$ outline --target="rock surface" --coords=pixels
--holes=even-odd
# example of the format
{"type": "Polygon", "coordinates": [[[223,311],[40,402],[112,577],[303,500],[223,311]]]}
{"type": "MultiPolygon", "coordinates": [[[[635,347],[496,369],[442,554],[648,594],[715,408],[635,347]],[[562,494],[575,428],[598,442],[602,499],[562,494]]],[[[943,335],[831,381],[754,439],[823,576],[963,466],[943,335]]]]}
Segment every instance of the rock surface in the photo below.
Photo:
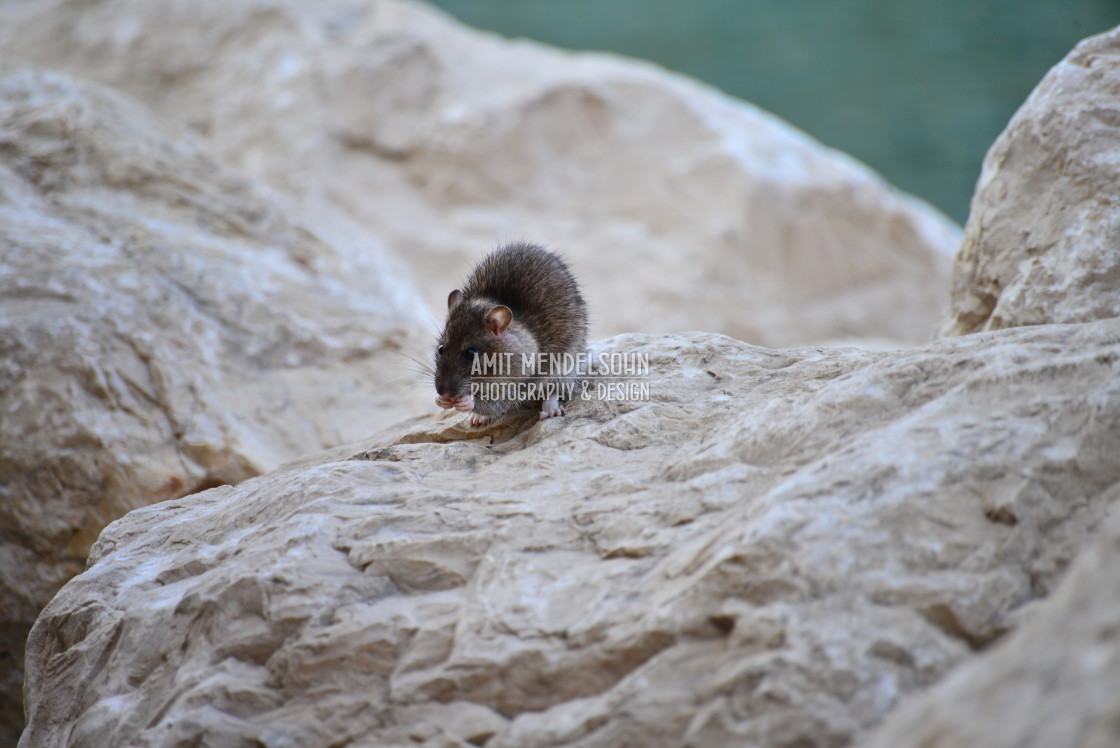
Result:
{"type": "Polygon", "coordinates": [[[910,744],[927,748],[954,748],[958,746],[984,746],[988,748],[1107,748],[1120,744],[1120,543],[1120,513],[1113,509],[1111,519],[1086,551],[1079,555],[1069,575],[1031,621],[994,651],[960,667],[928,693],[907,704],[865,743],[863,748],[893,748],[910,744]]]}
{"type": "Polygon", "coordinates": [[[599,331],[712,329],[770,345],[838,338],[922,340],[940,312],[956,227],[842,155],[829,151],[763,112],[648,65],[603,56],[570,54],[470,31],[425,7],[383,0],[210,0],[185,6],[173,0],[16,1],[0,4],[0,53],[114,86],[141,102],[3,63],[0,98],[0,599],[0,746],[19,732],[23,638],[40,607],[84,562],[86,551],[106,523],[135,507],[259,473],[297,455],[360,437],[427,404],[427,395],[407,361],[386,351],[415,352],[431,318],[413,280],[421,277],[426,298],[438,308],[474,258],[502,238],[531,237],[567,252],[581,272],[596,310],[599,331]]]}
{"type": "Polygon", "coordinates": [[[1098,318],[949,339],[910,350],[762,349],[714,334],[617,336],[600,349],[651,355],[650,401],[578,401],[559,422],[512,419],[480,432],[434,415],[252,477],[300,454],[364,436],[428,400],[392,352],[417,342],[426,308],[407,273],[382,247],[407,260],[435,306],[477,255],[503,237],[548,240],[582,269],[602,332],[706,327],[769,345],[847,337],[922,340],[938,311],[953,226],[858,166],[752,108],[642,64],[509,42],[465,30],[422,7],[385,0],[198,2],[37,0],[0,6],[0,50],[121,87],[158,112],[106,90],[6,64],[0,68],[0,536],[0,722],[16,725],[22,639],[40,606],[82,563],[101,527],[128,510],[165,498],[110,525],[91,550],[89,570],[72,580],[38,618],[28,649],[29,746],[184,745],[661,746],[924,745],[1117,744],[1116,522],[1061,581],[1120,492],[1120,332],[1114,216],[1117,32],[1086,41],[1047,77],[988,156],[956,277],[949,333],[1098,318]]]}
{"type": "Polygon", "coordinates": [[[286,201],[219,165],[191,134],[160,124],[147,109],[106,90],[12,65],[0,65],[0,601],[0,744],[14,744],[22,721],[21,678],[24,641],[37,614],[66,579],[84,568],[87,550],[107,523],[138,506],[256,475],[300,454],[343,443],[412,414],[398,382],[408,379],[406,361],[393,352],[415,338],[416,320],[427,312],[401,270],[374,245],[295,217],[286,201]]]}
{"type": "Polygon", "coordinates": [[[465,431],[459,418],[426,416],[354,447],[302,460],[270,474],[135,511],[106,529],[91,552],[89,569],[68,584],[39,617],[28,644],[29,725],[21,746],[185,745],[536,746],[843,746],[881,720],[898,702],[1013,628],[1054,586],[1116,497],[1120,466],[1120,319],[1079,325],[1024,328],[950,339],[908,350],[872,354],[854,349],[761,349],[719,335],[623,336],[599,343],[602,351],[649,354],[649,401],[577,401],[563,420],[508,422],[490,431],[465,431]]]}
{"type": "Polygon", "coordinates": [[[1025,325],[1078,322],[1120,316],[1120,101],[1120,28],[1085,40],[1049,72],[1009,123],[986,157],[960,251],[954,266],[950,313],[939,331],[945,336],[1025,325]]]}
{"type": "Polygon", "coordinates": [[[540,240],[565,253],[580,271],[594,305],[593,338],[629,331],[662,332],[702,329],[773,347],[867,337],[906,342],[926,342],[943,314],[951,254],[959,247],[960,230],[932,209],[898,192],[850,157],[828,150],[763,111],[653,66],[603,55],[575,54],[471,31],[425,6],[382,0],[212,0],[184,5],[176,0],[38,1],[0,6],[0,50],[125,89],[171,120],[186,123],[205,136],[223,158],[317,212],[357,221],[410,263],[432,307],[438,309],[478,256],[504,238],[540,240]]]}

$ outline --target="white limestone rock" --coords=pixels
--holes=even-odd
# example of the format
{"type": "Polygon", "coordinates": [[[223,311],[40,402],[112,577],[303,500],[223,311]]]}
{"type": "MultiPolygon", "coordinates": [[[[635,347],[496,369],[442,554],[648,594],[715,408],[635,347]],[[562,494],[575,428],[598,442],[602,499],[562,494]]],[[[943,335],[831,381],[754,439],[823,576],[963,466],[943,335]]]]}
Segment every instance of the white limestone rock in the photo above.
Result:
{"type": "Polygon", "coordinates": [[[860,746],[867,748],[984,746],[988,748],[1106,748],[1120,743],[1120,518],[1114,507],[1111,518],[1080,556],[1051,598],[1042,604],[1026,625],[991,651],[961,666],[933,688],[907,702],[860,746]]]}
{"type": "Polygon", "coordinates": [[[1073,326],[1043,326],[949,339],[910,350],[876,353],[847,349],[768,350],[713,334],[619,336],[596,349],[650,355],[649,402],[576,401],[565,418],[540,423],[514,420],[472,432],[459,416],[424,416],[357,445],[304,459],[264,476],[134,511],[105,530],[92,552],[90,569],[73,579],[46,608],[31,634],[27,693],[31,719],[22,746],[187,744],[509,746],[845,745],[879,722],[898,703],[1014,628],[1033,602],[1049,594],[1116,496],[1120,470],[1120,319],[1073,326]]]}
{"type": "Polygon", "coordinates": [[[1079,322],[1120,316],[1120,28],[1084,40],[1045,76],[986,155],[961,249],[954,266],[950,312],[940,329],[943,336],[1026,325],[1079,322]]]}
{"type": "Polygon", "coordinates": [[[185,5],[175,0],[110,0],[94,3],[40,0],[0,7],[0,50],[123,88],[171,119],[194,127],[227,160],[320,213],[361,224],[411,265],[432,307],[438,309],[477,258],[503,240],[528,239],[547,243],[573,260],[594,307],[593,337],[629,332],[714,331],[771,347],[860,337],[911,343],[929,340],[944,310],[950,258],[960,244],[960,230],[935,210],[896,190],[851,157],[827,149],[773,116],[693,81],[647,64],[601,54],[576,54],[470,30],[424,5],[380,0],[213,0],[185,5]]]}
{"type": "Polygon", "coordinates": [[[222,165],[190,134],[162,124],[144,107],[111,92],[49,73],[0,64],[0,601],[0,744],[13,744],[19,733],[23,644],[36,615],[66,579],[84,568],[87,551],[105,525],[136,507],[258,474],[306,452],[344,443],[416,412],[406,391],[409,363],[396,353],[417,339],[417,323],[427,312],[404,272],[370,240],[345,242],[295,213],[286,201],[222,165]]]}

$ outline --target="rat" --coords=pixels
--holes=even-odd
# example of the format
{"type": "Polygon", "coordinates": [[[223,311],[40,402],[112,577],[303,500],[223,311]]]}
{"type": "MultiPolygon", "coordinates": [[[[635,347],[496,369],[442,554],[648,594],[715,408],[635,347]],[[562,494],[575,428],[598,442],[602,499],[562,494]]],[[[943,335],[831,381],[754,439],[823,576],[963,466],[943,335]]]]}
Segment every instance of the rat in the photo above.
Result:
{"type": "Polygon", "coordinates": [[[540,421],[565,414],[559,402],[560,386],[573,380],[575,372],[565,368],[554,372],[546,361],[541,367],[539,354],[559,354],[559,359],[569,363],[586,350],[588,312],[572,270],[557,254],[526,241],[503,245],[483,259],[471,272],[463,288],[451,291],[448,297],[448,314],[435,351],[435,403],[442,408],[471,413],[470,425],[483,426],[493,418],[538,404],[540,421]],[[486,385],[499,382],[512,385],[503,391],[486,385]],[[516,399],[518,393],[543,395],[539,398],[516,399]]]}

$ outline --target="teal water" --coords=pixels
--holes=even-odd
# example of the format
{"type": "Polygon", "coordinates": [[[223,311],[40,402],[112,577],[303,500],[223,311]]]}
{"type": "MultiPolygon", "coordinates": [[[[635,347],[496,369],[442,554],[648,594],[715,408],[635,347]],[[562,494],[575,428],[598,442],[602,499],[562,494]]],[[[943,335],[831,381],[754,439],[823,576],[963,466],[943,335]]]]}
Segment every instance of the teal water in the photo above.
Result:
{"type": "Polygon", "coordinates": [[[894,184],[932,203],[963,223],[985,152],[1041,77],[1081,39],[1120,24],[1120,0],[786,0],[434,0],[436,4],[468,24],[514,37],[526,37],[573,49],[607,50],[650,60],[705,81],[771,111],[830,146],[846,151],[876,169],[894,184]]]}

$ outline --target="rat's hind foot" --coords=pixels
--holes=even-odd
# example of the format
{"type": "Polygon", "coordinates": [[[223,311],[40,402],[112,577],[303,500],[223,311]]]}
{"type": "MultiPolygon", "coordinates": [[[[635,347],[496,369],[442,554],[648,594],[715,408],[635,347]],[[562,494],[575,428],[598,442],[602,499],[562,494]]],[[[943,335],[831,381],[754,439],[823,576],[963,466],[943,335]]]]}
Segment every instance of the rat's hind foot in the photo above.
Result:
{"type": "Polygon", "coordinates": [[[491,416],[488,416],[472,413],[469,420],[470,425],[474,427],[483,426],[487,424],[491,421],[491,416]]]}
{"type": "Polygon", "coordinates": [[[565,412],[556,399],[542,401],[541,410],[539,414],[539,420],[544,420],[549,418],[562,416],[565,412]]]}

